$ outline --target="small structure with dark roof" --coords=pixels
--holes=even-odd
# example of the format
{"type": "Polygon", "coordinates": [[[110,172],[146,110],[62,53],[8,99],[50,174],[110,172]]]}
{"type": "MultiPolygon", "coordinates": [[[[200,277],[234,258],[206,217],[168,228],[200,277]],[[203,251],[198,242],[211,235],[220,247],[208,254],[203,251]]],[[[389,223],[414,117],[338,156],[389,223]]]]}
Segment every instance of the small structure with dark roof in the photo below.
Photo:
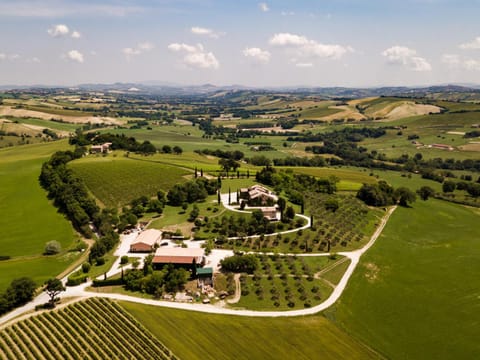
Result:
{"type": "Polygon", "coordinates": [[[196,271],[198,287],[202,287],[206,285],[213,286],[213,268],[211,267],[205,267],[203,268],[197,268],[196,271]]]}

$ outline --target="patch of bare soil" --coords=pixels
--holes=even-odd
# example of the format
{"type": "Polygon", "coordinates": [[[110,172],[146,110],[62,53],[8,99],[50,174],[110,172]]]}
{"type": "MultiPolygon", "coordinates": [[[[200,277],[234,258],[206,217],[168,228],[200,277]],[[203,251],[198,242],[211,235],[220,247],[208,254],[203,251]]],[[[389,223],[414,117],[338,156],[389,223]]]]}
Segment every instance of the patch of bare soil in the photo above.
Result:
{"type": "Polygon", "coordinates": [[[388,106],[385,109],[378,112],[374,113],[374,118],[383,117],[387,121],[391,121],[403,118],[422,115],[426,115],[432,113],[440,113],[441,108],[433,105],[417,104],[412,102],[404,102],[403,104],[396,106],[390,110],[388,106]]]}
{"type": "Polygon", "coordinates": [[[365,276],[369,282],[373,283],[374,282],[377,280],[378,276],[380,270],[378,266],[372,263],[368,263],[364,265],[366,269],[365,276]]]}
{"type": "Polygon", "coordinates": [[[0,106],[0,115],[6,116],[25,117],[39,118],[44,120],[59,119],[69,123],[76,123],[107,124],[122,124],[122,122],[117,119],[109,117],[82,116],[71,116],[51,114],[42,112],[23,109],[15,109],[8,106],[0,106]]]}

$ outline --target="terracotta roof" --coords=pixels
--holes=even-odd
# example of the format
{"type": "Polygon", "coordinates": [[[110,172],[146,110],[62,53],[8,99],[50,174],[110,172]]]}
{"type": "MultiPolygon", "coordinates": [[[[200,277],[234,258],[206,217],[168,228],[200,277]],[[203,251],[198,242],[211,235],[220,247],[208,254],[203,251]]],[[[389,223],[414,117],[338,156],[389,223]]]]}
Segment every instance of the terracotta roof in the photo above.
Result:
{"type": "Polygon", "coordinates": [[[131,244],[132,245],[140,243],[146,244],[152,246],[157,242],[161,240],[162,234],[162,232],[158,230],[154,229],[147,229],[139,234],[137,237],[131,244]]]}
{"type": "Polygon", "coordinates": [[[204,254],[204,249],[200,248],[196,248],[168,247],[161,247],[156,250],[155,255],[156,256],[176,256],[180,257],[184,256],[197,257],[202,257],[204,254]]]}
{"type": "Polygon", "coordinates": [[[199,260],[198,257],[192,256],[154,256],[152,263],[162,263],[183,264],[193,264],[195,259],[196,264],[197,263],[201,263],[201,256],[199,260]]]}

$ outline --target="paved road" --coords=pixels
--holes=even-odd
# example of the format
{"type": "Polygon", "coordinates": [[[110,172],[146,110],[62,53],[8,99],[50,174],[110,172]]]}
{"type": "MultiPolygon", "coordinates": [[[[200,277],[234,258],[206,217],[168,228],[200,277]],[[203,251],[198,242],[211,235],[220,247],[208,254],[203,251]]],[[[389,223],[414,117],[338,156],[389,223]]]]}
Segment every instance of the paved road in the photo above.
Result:
{"type": "MultiPolygon", "coordinates": [[[[346,257],[351,260],[350,264],[339,283],[337,285],[331,295],[322,303],[313,307],[304,309],[285,311],[268,311],[238,310],[218,307],[208,304],[203,304],[179,303],[164,301],[145,299],[126,295],[110,293],[92,293],[84,289],[91,284],[83,284],[76,287],[68,287],[66,292],[62,294],[62,297],[77,297],[80,299],[94,296],[145,304],[150,305],[208,313],[256,317],[288,317],[315,314],[326,309],[332,305],[338,300],[345,289],[352,274],[358,264],[361,256],[371,248],[383,230],[389,218],[396,208],[396,206],[390,208],[382,219],[381,222],[369,241],[363,248],[354,251],[346,252],[339,252],[338,254],[346,257]]],[[[0,325],[4,324],[14,318],[34,309],[36,305],[45,303],[48,299],[45,293],[42,293],[31,302],[20,308],[18,308],[0,318],[0,325]]],[[[305,256],[328,256],[329,254],[305,254],[305,256]]],[[[62,281],[67,281],[65,277],[62,281]]]]}

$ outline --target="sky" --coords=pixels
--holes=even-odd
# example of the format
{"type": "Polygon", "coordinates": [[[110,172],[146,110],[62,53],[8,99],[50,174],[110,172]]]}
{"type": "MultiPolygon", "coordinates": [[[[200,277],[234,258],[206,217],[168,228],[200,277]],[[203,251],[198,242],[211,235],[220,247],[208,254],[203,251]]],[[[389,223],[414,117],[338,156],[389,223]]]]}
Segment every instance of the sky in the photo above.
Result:
{"type": "Polygon", "coordinates": [[[141,82],[192,85],[209,84],[265,87],[332,86],[361,87],[396,86],[421,86],[443,84],[480,84],[480,0],[277,0],[273,1],[233,0],[103,0],[0,0],[0,85],[74,85],[90,83],[141,82]]]}

